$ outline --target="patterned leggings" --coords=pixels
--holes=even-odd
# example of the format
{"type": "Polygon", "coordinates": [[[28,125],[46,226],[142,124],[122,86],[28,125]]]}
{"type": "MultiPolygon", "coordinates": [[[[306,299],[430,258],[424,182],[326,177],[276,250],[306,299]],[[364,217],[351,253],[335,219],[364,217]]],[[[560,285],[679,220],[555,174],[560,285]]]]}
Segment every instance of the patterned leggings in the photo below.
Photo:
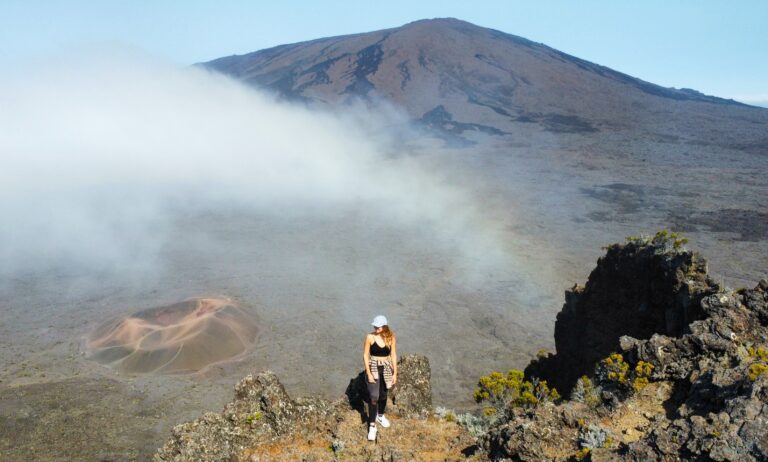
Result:
{"type": "Polygon", "coordinates": [[[372,383],[367,381],[367,387],[370,399],[369,404],[369,413],[368,420],[369,424],[374,424],[377,414],[384,414],[387,400],[387,390],[384,378],[384,366],[380,365],[378,367],[378,379],[372,383]]]}

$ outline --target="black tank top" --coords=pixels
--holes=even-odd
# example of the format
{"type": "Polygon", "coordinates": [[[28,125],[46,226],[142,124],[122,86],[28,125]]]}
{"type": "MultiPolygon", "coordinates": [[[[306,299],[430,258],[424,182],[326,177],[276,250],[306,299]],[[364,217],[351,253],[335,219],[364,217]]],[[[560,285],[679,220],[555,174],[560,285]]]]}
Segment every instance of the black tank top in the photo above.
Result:
{"type": "Polygon", "coordinates": [[[375,356],[389,356],[391,351],[389,346],[381,347],[373,340],[370,346],[370,355],[375,356]]]}

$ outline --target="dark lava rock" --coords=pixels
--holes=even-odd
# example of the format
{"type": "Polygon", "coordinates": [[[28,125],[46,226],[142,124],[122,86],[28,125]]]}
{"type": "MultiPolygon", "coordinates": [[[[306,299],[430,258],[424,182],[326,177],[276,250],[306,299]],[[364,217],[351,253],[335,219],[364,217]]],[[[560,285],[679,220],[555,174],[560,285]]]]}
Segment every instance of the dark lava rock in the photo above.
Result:
{"type": "Polygon", "coordinates": [[[585,286],[576,285],[565,292],[565,303],[556,320],[555,329],[556,354],[534,361],[526,370],[526,375],[545,379],[559,390],[570,390],[579,376],[592,374],[596,362],[619,349],[619,338],[624,335],[646,340],[655,334],[678,337],[684,334],[692,321],[705,318],[706,314],[700,303],[702,298],[717,291],[707,273],[707,261],[697,253],[667,249],[659,245],[635,243],[631,242],[623,245],[615,244],[609,247],[606,254],[599,259],[585,286]]]}
{"type": "Polygon", "coordinates": [[[433,414],[432,404],[431,371],[428,359],[424,355],[402,355],[398,363],[398,382],[391,392],[392,408],[395,413],[403,417],[416,417],[425,418],[433,414]]]}
{"type": "Polygon", "coordinates": [[[278,437],[293,434],[305,434],[329,431],[339,418],[339,410],[334,404],[319,398],[304,398],[292,400],[273,372],[267,371],[254,375],[248,375],[235,386],[235,399],[226,405],[222,413],[209,412],[192,422],[184,423],[173,428],[171,437],[155,456],[154,461],[222,461],[237,460],[238,455],[247,448],[262,444],[278,437]]]}
{"type": "Polygon", "coordinates": [[[480,444],[487,453],[491,460],[498,460],[506,458],[512,458],[517,461],[536,462],[550,461],[556,459],[557,448],[568,448],[577,434],[576,423],[580,414],[574,414],[574,409],[548,403],[539,407],[533,412],[517,409],[512,410],[507,418],[480,439],[480,444]]]}
{"type": "Polygon", "coordinates": [[[618,351],[627,365],[629,378],[641,360],[654,366],[649,380],[656,395],[644,394],[627,383],[627,393],[613,393],[617,384],[597,374],[593,379],[598,398],[591,403],[571,401],[514,411],[493,425],[480,441],[491,457],[518,460],[567,460],[587,456],[592,460],[651,461],[687,460],[708,461],[768,461],[768,282],[762,279],[754,289],[733,291],[715,285],[706,274],[706,262],[697,254],[672,248],[633,244],[610,246],[585,285],[566,292],[566,302],[556,321],[557,354],[532,363],[525,371],[530,377],[539,374],[554,383],[568,385],[581,374],[590,375],[598,360],[618,351]],[[605,436],[613,429],[613,437],[598,439],[575,434],[572,421],[557,416],[578,416],[582,430],[591,421],[588,431],[605,436]],[[559,444],[564,449],[560,454],[555,451],[559,444]]]}

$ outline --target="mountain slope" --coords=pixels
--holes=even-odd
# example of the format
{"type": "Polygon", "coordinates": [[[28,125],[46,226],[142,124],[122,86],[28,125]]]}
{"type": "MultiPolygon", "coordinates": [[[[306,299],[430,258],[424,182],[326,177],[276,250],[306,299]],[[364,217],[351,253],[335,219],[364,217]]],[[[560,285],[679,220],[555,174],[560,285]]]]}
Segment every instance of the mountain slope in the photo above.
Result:
{"type": "Polygon", "coordinates": [[[495,135],[509,134],[532,128],[558,133],[595,133],[599,131],[640,130],[641,136],[650,133],[676,140],[692,139],[700,142],[737,143],[750,150],[768,151],[768,110],[702,94],[694,90],[665,88],[575,57],[527,39],[453,19],[419,20],[398,28],[285,45],[244,55],[220,58],[202,65],[258,86],[268,88],[287,98],[323,105],[334,105],[358,98],[374,101],[384,99],[406,110],[412,118],[444,133],[460,135],[468,131],[479,131],[495,135]]]}

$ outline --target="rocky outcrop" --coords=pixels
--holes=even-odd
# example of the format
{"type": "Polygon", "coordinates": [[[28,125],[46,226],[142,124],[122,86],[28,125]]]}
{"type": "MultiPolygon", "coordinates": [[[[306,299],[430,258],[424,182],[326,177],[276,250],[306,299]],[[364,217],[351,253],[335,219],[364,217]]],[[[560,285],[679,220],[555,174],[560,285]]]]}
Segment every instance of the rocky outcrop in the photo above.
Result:
{"type": "MultiPolygon", "coordinates": [[[[321,455],[308,460],[333,460],[334,453],[344,450],[348,456],[355,444],[365,444],[366,428],[362,418],[365,410],[363,406],[366,390],[361,374],[350,382],[346,397],[332,402],[316,397],[303,397],[291,399],[274,373],[267,371],[245,377],[235,387],[235,398],[219,413],[208,412],[197,420],[176,426],[171,437],[155,456],[155,462],[176,461],[286,460],[303,460],[307,454],[317,452],[321,455]],[[293,445],[294,441],[302,441],[300,448],[293,445]],[[345,444],[342,435],[352,441],[345,444]]],[[[432,403],[429,360],[421,355],[403,355],[398,362],[398,382],[391,394],[393,419],[424,418],[432,415],[432,403]]],[[[451,429],[456,434],[437,446],[442,450],[460,454],[460,450],[473,442],[463,439],[459,429],[451,429]]],[[[411,454],[415,449],[396,445],[378,447],[380,453],[360,446],[361,454],[369,454],[373,460],[378,460],[376,454],[411,454]]],[[[402,440],[408,440],[409,436],[402,431],[392,433],[402,440]]]]}
{"type": "Polygon", "coordinates": [[[557,404],[549,403],[526,409],[510,407],[479,441],[492,459],[501,458],[524,461],[562,460],[665,461],[669,460],[768,461],[768,281],[762,279],[754,289],[732,290],[717,286],[707,275],[704,260],[696,254],[668,245],[664,240],[611,246],[591,275],[586,287],[570,291],[556,328],[557,354],[533,363],[526,371],[529,375],[540,371],[550,380],[573,384],[575,375],[583,372],[594,377],[579,379],[568,400],[557,404]],[[567,379],[557,379],[557,366],[562,367],[567,379]],[[612,366],[617,373],[591,373],[612,366]],[[616,351],[610,362],[601,359],[616,351]]]}
{"type": "MultiPolygon", "coordinates": [[[[403,355],[398,362],[398,383],[388,393],[391,403],[388,407],[389,411],[403,417],[414,418],[425,418],[432,415],[431,371],[428,359],[421,355],[403,355]]],[[[366,375],[362,372],[350,381],[346,394],[350,406],[364,415],[367,397],[366,375]]]]}
{"type": "Polygon", "coordinates": [[[678,337],[685,333],[690,323],[706,315],[700,304],[703,297],[717,291],[718,287],[707,275],[707,262],[698,253],[673,251],[662,243],[652,246],[639,241],[608,247],[606,254],[599,259],[585,286],[576,285],[565,293],[565,303],[556,320],[555,329],[556,354],[536,360],[526,370],[526,375],[543,378],[560,390],[569,390],[580,376],[591,373],[596,362],[619,348],[619,338],[623,335],[645,340],[655,334],[678,337]]]}
{"type": "Polygon", "coordinates": [[[267,371],[254,375],[248,375],[235,386],[235,399],[226,405],[222,413],[209,412],[197,420],[174,427],[171,439],[155,454],[155,461],[234,461],[247,448],[279,439],[285,436],[308,436],[329,431],[340,418],[340,410],[338,405],[319,398],[301,398],[295,401],[290,398],[274,373],[267,371]]]}

